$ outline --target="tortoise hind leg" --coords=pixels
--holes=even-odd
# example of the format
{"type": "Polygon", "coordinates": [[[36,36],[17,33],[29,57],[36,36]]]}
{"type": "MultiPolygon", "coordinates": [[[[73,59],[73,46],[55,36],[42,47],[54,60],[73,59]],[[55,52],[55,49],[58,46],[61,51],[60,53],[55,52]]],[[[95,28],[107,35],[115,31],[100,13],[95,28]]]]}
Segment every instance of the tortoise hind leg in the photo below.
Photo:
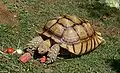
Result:
{"type": "Polygon", "coordinates": [[[54,62],[55,61],[56,61],[58,55],[60,50],[60,46],[58,44],[54,44],[50,49],[50,50],[47,55],[47,59],[46,64],[49,64],[54,62]]]}

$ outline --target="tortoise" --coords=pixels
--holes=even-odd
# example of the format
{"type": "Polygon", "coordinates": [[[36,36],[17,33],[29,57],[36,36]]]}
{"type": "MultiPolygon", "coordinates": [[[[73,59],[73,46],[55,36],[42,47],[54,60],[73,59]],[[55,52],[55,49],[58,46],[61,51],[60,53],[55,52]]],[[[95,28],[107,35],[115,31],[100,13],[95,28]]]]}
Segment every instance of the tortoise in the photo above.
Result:
{"type": "Polygon", "coordinates": [[[39,32],[39,34],[40,36],[33,38],[33,40],[28,43],[27,46],[32,49],[32,51],[37,49],[39,54],[43,54],[47,53],[47,62],[45,63],[54,63],[52,62],[56,61],[58,54],[60,54],[61,47],[62,48],[66,50],[72,54],[77,55],[82,55],[93,50],[101,44],[104,40],[102,37],[100,32],[95,31],[91,24],[90,24],[88,20],[83,19],[79,18],[78,17],[74,15],[70,15],[66,14],[67,15],[60,16],[47,22],[43,28],[42,32],[39,32]]]}

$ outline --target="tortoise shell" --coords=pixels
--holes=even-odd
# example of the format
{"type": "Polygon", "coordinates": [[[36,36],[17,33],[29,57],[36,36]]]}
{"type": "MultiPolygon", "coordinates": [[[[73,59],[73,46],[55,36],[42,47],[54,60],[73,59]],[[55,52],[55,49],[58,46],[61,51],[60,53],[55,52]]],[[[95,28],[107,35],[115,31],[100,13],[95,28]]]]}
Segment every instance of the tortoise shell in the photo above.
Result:
{"type": "Polygon", "coordinates": [[[48,37],[54,40],[55,42],[60,44],[60,46],[72,53],[78,55],[80,55],[92,50],[98,46],[103,40],[102,36],[101,38],[101,33],[95,31],[90,23],[86,20],[81,19],[76,17],[77,16],[66,15],[62,15],[64,16],[60,16],[52,20],[48,21],[46,25],[44,26],[42,34],[41,32],[40,34],[48,37]]]}

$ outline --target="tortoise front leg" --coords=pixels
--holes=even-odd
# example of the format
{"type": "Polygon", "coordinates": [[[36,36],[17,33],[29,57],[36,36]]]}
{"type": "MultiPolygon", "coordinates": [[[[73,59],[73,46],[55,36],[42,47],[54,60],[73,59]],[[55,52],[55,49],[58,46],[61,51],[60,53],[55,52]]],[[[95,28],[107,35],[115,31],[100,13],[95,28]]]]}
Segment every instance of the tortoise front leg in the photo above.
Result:
{"type": "Polygon", "coordinates": [[[58,44],[54,44],[50,49],[50,50],[47,55],[47,59],[46,64],[49,64],[54,62],[55,60],[56,62],[57,56],[58,55],[60,50],[60,46],[58,44]]]}

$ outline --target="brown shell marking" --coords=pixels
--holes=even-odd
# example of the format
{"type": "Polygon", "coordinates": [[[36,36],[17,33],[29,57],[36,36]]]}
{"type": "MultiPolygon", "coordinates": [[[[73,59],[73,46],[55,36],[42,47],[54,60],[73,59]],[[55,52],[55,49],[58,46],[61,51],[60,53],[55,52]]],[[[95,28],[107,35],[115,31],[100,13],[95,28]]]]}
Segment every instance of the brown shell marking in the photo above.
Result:
{"type": "Polygon", "coordinates": [[[66,43],[70,43],[77,42],[79,39],[79,37],[76,32],[73,28],[67,28],[64,32],[62,37],[63,41],[68,42],[66,43]]]}
{"type": "Polygon", "coordinates": [[[72,45],[67,45],[68,47],[67,46],[68,51],[69,51],[74,54],[79,55],[85,54],[86,53],[90,51],[95,49],[99,44],[102,44],[100,43],[104,41],[103,40],[98,38],[99,37],[101,37],[99,35],[95,34],[95,35],[91,37],[92,38],[87,41],[82,42],[80,43],[74,44],[71,46],[72,45]]]}
{"type": "Polygon", "coordinates": [[[102,36],[101,38],[101,33],[95,31],[90,24],[90,23],[87,22],[89,21],[81,20],[75,16],[66,15],[62,17],[63,16],[61,16],[55,19],[50,21],[46,24],[44,28],[46,29],[44,33],[41,33],[44,35],[48,37],[52,37],[50,38],[52,39],[58,43],[61,43],[61,47],[65,48],[66,49],[72,53],[77,54],[75,55],[80,55],[85,53],[96,48],[103,40],[102,36]]]}
{"type": "Polygon", "coordinates": [[[94,31],[90,24],[90,23],[87,22],[82,24],[86,31],[88,35],[88,36],[92,36],[94,33],[94,31]]]}
{"type": "Polygon", "coordinates": [[[54,35],[61,37],[63,33],[65,28],[61,25],[60,26],[57,22],[53,27],[50,28],[50,31],[54,33],[54,35]]]}
{"type": "Polygon", "coordinates": [[[69,19],[70,20],[76,24],[81,24],[82,22],[82,20],[81,20],[75,16],[71,16],[67,14],[66,16],[65,14],[65,18],[69,19]]]}
{"type": "Polygon", "coordinates": [[[74,28],[79,36],[80,40],[84,39],[88,37],[86,31],[85,31],[83,26],[81,25],[77,25],[75,26],[74,27],[74,28]]]}
{"type": "Polygon", "coordinates": [[[63,42],[71,44],[77,43],[81,41],[82,40],[90,39],[88,38],[91,37],[94,33],[94,31],[90,24],[86,21],[82,22],[82,20],[78,20],[80,19],[75,16],[66,15],[62,17],[59,17],[56,19],[48,21],[49,22],[45,25],[45,29],[47,29],[47,33],[52,32],[52,35],[58,36],[59,38],[63,39],[63,42]]]}
{"type": "Polygon", "coordinates": [[[46,25],[45,24],[45,29],[48,29],[52,27],[57,21],[58,20],[53,19],[55,20],[52,20],[48,21],[46,25]]]}
{"type": "Polygon", "coordinates": [[[65,18],[62,18],[58,20],[58,23],[64,26],[65,27],[69,27],[74,25],[75,24],[71,21],[65,18]],[[63,25],[63,23],[64,23],[64,24],[63,25]]]}

